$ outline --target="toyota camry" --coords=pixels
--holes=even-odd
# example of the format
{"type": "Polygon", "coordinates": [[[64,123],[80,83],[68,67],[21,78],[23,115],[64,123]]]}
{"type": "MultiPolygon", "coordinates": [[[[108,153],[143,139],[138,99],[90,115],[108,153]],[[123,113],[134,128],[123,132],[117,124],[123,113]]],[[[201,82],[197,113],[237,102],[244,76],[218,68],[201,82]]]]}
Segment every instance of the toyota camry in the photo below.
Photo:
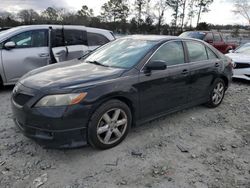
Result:
{"type": "Polygon", "coordinates": [[[103,46],[86,56],[78,59],[37,69],[27,74],[21,78],[14,88],[11,100],[14,120],[16,124],[25,135],[48,147],[66,148],[71,147],[77,147],[89,144],[95,148],[106,149],[116,146],[126,137],[131,127],[188,107],[203,104],[213,108],[221,104],[225,93],[231,81],[233,64],[230,59],[226,57],[211,46],[200,40],[166,36],[142,36],[141,35],[124,37],[103,46]]]}

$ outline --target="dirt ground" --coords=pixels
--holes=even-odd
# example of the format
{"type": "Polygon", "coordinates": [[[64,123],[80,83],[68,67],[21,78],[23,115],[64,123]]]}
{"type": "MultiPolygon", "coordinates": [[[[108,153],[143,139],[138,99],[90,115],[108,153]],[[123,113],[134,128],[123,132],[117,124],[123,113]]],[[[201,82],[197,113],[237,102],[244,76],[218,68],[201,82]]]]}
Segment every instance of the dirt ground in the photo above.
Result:
{"type": "Polygon", "coordinates": [[[115,148],[103,151],[95,150],[89,147],[70,150],[52,150],[44,149],[33,141],[23,136],[15,126],[11,118],[10,100],[11,88],[6,88],[0,91],[0,188],[11,187],[17,188],[40,187],[58,188],[97,187],[106,188],[121,187],[184,188],[250,188],[250,83],[235,81],[227,92],[223,102],[217,109],[209,109],[204,106],[199,106],[178,112],[136,128],[132,129],[125,141],[115,148]]]}

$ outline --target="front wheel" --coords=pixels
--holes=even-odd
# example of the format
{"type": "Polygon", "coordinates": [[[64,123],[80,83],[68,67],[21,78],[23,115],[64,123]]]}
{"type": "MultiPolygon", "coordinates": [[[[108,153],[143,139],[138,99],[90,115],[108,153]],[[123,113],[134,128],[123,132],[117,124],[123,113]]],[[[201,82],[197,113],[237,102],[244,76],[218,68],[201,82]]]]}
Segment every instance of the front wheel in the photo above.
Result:
{"type": "Polygon", "coordinates": [[[118,100],[110,100],[99,107],[93,114],[89,123],[88,130],[88,140],[91,146],[101,149],[108,149],[117,145],[124,140],[127,135],[131,125],[132,119],[131,111],[130,110],[128,106],[124,103],[118,100]]]}
{"type": "Polygon", "coordinates": [[[225,92],[225,83],[221,78],[217,78],[219,79],[216,79],[214,83],[210,92],[209,99],[208,103],[207,104],[208,107],[214,108],[220,105],[223,100],[225,92]]]}

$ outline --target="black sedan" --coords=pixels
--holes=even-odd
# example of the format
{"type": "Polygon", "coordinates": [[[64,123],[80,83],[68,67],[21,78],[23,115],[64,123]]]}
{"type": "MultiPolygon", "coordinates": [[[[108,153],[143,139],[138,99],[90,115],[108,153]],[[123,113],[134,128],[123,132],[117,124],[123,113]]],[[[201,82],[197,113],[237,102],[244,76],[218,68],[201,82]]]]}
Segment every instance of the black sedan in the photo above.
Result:
{"type": "Polygon", "coordinates": [[[62,148],[82,146],[89,143],[93,147],[104,149],[110,148],[120,143],[127,135],[131,127],[153,119],[194,105],[205,104],[210,107],[216,107],[221,104],[225,92],[231,81],[233,64],[230,60],[211,46],[199,40],[165,36],[129,36],[107,44],[89,55],[80,59],[49,66],[32,71],[19,80],[13,91],[12,98],[12,106],[15,122],[26,136],[34,139],[45,146],[62,148]]]}

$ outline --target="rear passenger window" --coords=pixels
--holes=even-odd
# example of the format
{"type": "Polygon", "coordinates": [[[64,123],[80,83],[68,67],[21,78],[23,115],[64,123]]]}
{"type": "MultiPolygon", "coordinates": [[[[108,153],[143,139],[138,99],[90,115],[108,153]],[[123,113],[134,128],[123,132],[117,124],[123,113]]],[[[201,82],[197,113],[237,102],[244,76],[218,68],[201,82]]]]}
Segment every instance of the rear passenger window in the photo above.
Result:
{"type": "Polygon", "coordinates": [[[187,46],[189,55],[189,58],[190,62],[194,62],[207,60],[208,59],[205,47],[202,43],[190,41],[188,41],[186,42],[187,46]]]}
{"type": "Polygon", "coordinates": [[[218,33],[214,33],[214,41],[218,41],[216,42],[222,41],[221,35],[218,33]]]}
{"type": "Polygon", "coordinates": [[[211,49],[207,48],[206,47],[208,56],[209,59],[217,59],[218,57],[217,56],[211,49]]]}
{"type": "Polygon", "coordinates": [[[88,45],[91,46],[100,46],[105,44],[109,42],[109,40],[104,36],[100,34],[94,33],[92,33],[88,32],[88,45]]]}
{"type": "Polygon", "coordinates": [[[66,47],[68,44],[68,46],[73,45],[87,45],[87,41],[86,32],[81,30],[64,30],[64,35],[65,43],[66,47]]]}
{"type": "Polygon", "coordinates": [[[180,64],[182,64],[185,62],[184,59],[184,54],[182,42],[178,42],[180,41],[176,42],[170,42],[165,44],[158,49],[151,59],[151,61],[162,60],[160,61],[165,61],[168,66],[180,64]]]}

